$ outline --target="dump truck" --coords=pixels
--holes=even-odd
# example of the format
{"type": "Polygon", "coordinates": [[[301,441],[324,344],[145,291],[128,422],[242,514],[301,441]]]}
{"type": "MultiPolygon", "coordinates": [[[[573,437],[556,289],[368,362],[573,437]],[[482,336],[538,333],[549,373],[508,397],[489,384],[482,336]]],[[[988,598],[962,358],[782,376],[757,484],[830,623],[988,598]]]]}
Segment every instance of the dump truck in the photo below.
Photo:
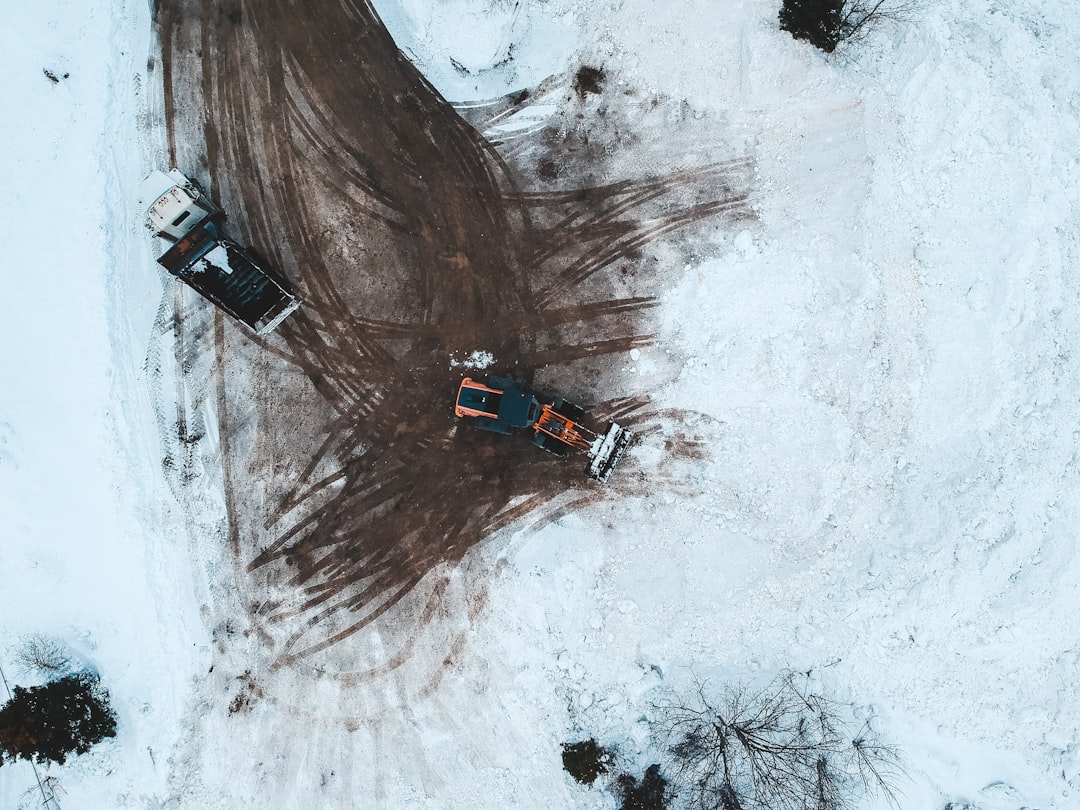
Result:
{"type": "Polygon", "coordinates": [[[268,267],[253,251],[225,237],[221,231],[223,212],[206,197],[193,182],[176,169],[165,172],[157,170],[146,177],[142,186],[142,200],[149,203],[146,212],[146,226],[154,234],[173,243],[157,261],[167,271],[258,335],[269,334],[301,305],[284,276],[268,267]]]}
{"type": "Polygon", "coordinates": [[[545,401],[522,382],[488,374],[481,383],[466,376],[460,383],[455,404],[455,416],[471,418],[478,429],[509,435],[520,432],[532,431],[534,444],[545,451],[562,456],[575,452],[587,455],[586,474],[601,483],[606,483],[619,459],[634,437],[632,432],[613,422],[600,435],[582,424],[586,411],[581,407],[557,397],[545,401]]]}

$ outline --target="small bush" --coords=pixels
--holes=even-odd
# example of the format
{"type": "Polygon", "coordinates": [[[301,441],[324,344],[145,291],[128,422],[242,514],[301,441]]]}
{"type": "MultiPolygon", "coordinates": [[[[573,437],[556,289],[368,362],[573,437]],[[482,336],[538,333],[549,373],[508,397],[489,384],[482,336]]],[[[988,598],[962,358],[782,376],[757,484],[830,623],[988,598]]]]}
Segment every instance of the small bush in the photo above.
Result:
{"type": "Polygon", "coordinates": [[[621,801],[619,810],[665,810],[669,797],[667,791],[667,781],[660,773],[660,764],[653,764],[645,772],[640,782],[629,774],[620,774],[617,779],[617,791],[621,801]]]}
{"type": "Polygon", "coordinates": [[[49,678],[69,673],[72,661],[72,654],[63,641],[39,633],[35,633],[22,638],[13,656],[16,665],[20,674],[33,674],[49,678]]]}
{"type": "Polygon", "coordinates": [[[48,761],[64,764],[69,753],[81,754],[106,737],[116,736],[116,717],[109,703],[108,694],[101,686],[96,676],[79,672],[39,686],[27,688],[15,685],[13,697],[0,708],[0,765],[6,759],[13,761],[20,758],[42,763],[48,761]]]}
{"type": "Polygon", "coordinates": [[[575,743],[563,743],[562,761],[564,769],[577,781],[582,784],[592,785],[599,775],[606,773],[610,770],[613,758],[610,751],[598,745],[594,739],[590,739],[575,743]]]}
{"type": "Polygon", "coordinates": [[[897,806],[896,783],[904,775],[896,749],[880,741],[867,721],[857,723],[854,708],[812,692],[804,676],[786,672],[760,691],[732,685],[711,696],[700,683],[695,695],[672,694],[670,700],[654,706],[658,717],[656,725],[666,742],[671,758],[668,769],[682,803],[689,808],[736,810],[790,810],[806,808],[821,810],[852,810],[864,798],[877,794],[897,806]]]}

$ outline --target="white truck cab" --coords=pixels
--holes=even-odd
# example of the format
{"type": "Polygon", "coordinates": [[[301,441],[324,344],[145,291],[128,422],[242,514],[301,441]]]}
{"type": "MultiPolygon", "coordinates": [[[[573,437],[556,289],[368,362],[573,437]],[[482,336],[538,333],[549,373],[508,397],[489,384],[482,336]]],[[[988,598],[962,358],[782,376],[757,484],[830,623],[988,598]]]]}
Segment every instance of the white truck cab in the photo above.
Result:
{"type": "Polygon", "coordinates": [[[197,187],[176,168],[166,172],[154,170],[143,180],[140,197],[147,206],[146,226],[154,233],[174,241],[180,240],[199,224],[218,212],[217,208],[201,194],[197,187]]]}

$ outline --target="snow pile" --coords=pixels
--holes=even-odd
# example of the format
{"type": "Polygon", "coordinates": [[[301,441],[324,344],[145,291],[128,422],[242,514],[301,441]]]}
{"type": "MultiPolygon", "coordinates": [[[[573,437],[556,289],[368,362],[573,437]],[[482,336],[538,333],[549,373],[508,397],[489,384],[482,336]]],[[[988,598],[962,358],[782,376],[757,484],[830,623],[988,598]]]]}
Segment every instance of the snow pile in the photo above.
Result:
{"type": "MultiPolygon", "coordinates": [[[[609,795],[575,785],[559,765],[559,743],[594,735],[640,769],[661,755],[643,719],[658,691],[703,679],[766,680],[784,667],[809,672],[826,693],[877,712],[883,737],[901,744],[911,776],[903,806],[935,809],[966,800],[988,810],[1075,807],[1080,777],[1080,701],[1073,683],[1077,665],[1080,387],[1074,369],[1079,343],[1080,74],[1074,69],[1080,12],[1056,0],[984,5],[949,0],[831,60],[776,29],[774,3],[554,2],[490,8],[467,2],[380,4],[393,33],[450,99],[494,98],[584,63],[604,68],[610,89],[651,94],[671,135],[610,157],[632,177],[646,174],[656,152],[685,165],[702,158],[681,136],[711,132],[716,161],[747,154],[754,158],[757,223],[740,230],[705,225],[701,258],[669,269],[657,345],[631,355],[636,384],[683,414],[681,429],[708,448],[705,460],[681,459],[657,442],[635,444],[608,486],[638,469],[653,485],[649,498],[610,498],[538,530],[528,524],[478,547],[457,571],[434,571],[414,610],[380,631],[410,636],[412,657],[381,672],[387,640],[374,631],[339,651],[353,677],[301,668],[268,672],[256,637],[209,645],[198,602],[228,600],[218,538],[192,536],[195,570],[159,471],[146,377],[172,373],[160,336],[149,335],[160,295],[136,212],[124,203],[151,162],[152,136],[139,131],[150,20],[139,1],[119,12],[51,0],[1,34],[0,61],[27,128],[0,133],[8,195],[0,229],[0,271],[17,305],[0,322],[5,354],[0,402],[1,656],[28,631],[62,636],[102,675],[121,714],[120,737],[61,771],[71,807],[612,807],[609,795]],[[430,592],[442,592],[441,609],[423,613],[430,592]],[[148,340],[163,363],[142,367],[148,340]]],[[[0,805],[15,807],[32,774],[0,768],[0,805]]],[[[480,353],[454,362],[481,369],[495,360],[480,353]]]]}
{"type": "Polygon", "coordinates": [[[485,370],[491,368],[495,363],[495,358],[493,354],[485,350],[474,350],[465,356],[460,358],[455,354],[451,354],[450,365],[451,368],[464,368],[480,370],[485,370]]]}

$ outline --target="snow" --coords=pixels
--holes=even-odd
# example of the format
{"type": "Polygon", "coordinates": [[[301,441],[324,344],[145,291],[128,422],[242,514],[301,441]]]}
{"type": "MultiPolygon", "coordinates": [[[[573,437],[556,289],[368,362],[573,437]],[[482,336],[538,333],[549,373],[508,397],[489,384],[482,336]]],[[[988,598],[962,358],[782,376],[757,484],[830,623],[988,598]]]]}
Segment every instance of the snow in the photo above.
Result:
{"type": "MultiPolygon", "coordinates": [[[[876,711],[883,736],[901,745],[909,775],[902,806],[925,809],[966,800],[988,810],[1076,807],[1080,776],[1080,702],[1077,691],[1080,386],[1077,381],[1080,151],[1079,12],[1060,0],[934,4],[828,60],[775,28],[776,3],[655,2],[379,3],[404,50],[453,101],[493,99],[584,63],[601,65],[613,81],[680,103],[692,116],[671,118],[671,128],[708,126],[718,159],[752,154],[757,223],[737,230],[718,222],[704,257],[670,270],[657,345],[631,351],[627,364],[664,406],[696,413],[687,423],[710,447],[705,462],[673,459],[645,441],[628,453],[657,482],[648,497],[605,500],[539,529],[527,523],[479,546],[456,571],[443,571],[446,610],[416,633],[414,661],[346,687],[298,667],[243,680],[238,673],[259,662],[256,641],[217,653],[205,617],[229,603],[226,551],[210,530],[221,501],[208,497],[204,515],[185,515],[162,473],[155,399],[177,392],[165,331],[156,327],[163,289],[134,199],[140,179],[162,159],[148,56],[152,35],[147,4],[47,0],[21,12],[0,34],[6,98],[21,120],[0,131],[0,167],[6,182],[0,230],[0,279],[8,293],[0,326],[0,514],[0,667],[16,683],[12,654],[21,636],[36,631],[63,638],[110,689],[120,716],[119,737],[58,769],[64,807],[613,807],[609,795],[577,786],[560,768],[559,743],[589,736],[614,744],[639,771],[659,754],[643,720],[658,692],[700,678],[762,680],[787,667],[810,672],[827,694],[876,711]],[[257,688],[265,696],[248,712],[228,713],[235,696],[257,688]],[[451,646],[453,662],[433,678],[422,664],[451,646]]],[[[34,777],[23,763],[0,768],[0,807],[16,807],[34,777]]],[[[540,103],[515,123],[526,133],[552,111],[540,103]]],[[[452,362],[483,369],[496,361],[481,350],[452,362]]],[[[649,156],[630,150],[613,158],[631,173],[649,156]]],[[[374,634],[358,641],[378,661],[384,640],[374,634]]]]}
{"type": "Polygon", "coordinates": [[[573,36],[573,12],[554,13],[547,3],[514,3],[483,0],[452,0],[448,2],[427,2],[423,0],[378,0],[374,5],[402,52],[423,67],[426,76],[445,97],[456,102],[485,102],[536,85],[567,63],[572,56],[573,36]]]}
{"type": "Polygon", "coordinates": [[[450,365],[451,368],[460,368],[482,370],[490,369],[496,362],[494,355],[490,352],[485,350],[475,350],[460,358],[455,354],[451,354],[450,365]]]}

